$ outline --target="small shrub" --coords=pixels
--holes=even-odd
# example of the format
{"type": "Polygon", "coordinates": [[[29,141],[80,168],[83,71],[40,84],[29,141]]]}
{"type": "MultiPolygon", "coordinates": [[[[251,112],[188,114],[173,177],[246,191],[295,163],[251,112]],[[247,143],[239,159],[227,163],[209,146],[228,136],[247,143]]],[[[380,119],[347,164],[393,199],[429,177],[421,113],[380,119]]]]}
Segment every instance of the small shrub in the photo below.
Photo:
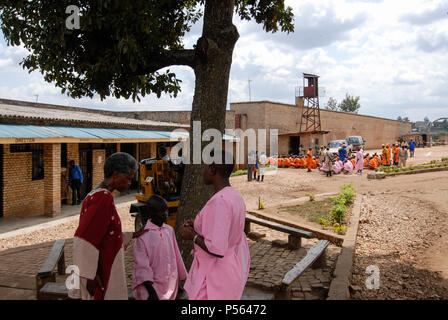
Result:
{"type": "Polygon", "coordinates": [[[316,196],[314,195],[316,194],[307,194],[308,197],[309,195],[309,201],[314,201],[316,196]]]}
{"type": "Polygon", "coordinates": [[[333,221],[342,222],[342,221],[345,217],[347,211],[347,207],[343,204],[342,203],[335,205],[331,208],[330,212],[330,216],[333,221]]]}
{"type": "Polygon", "coordinates": [[[444,157],[440,160],[443,162],[448,161],[448,158],[446,157],[444,157]]]}
{"type": "Polygon", "coordinates": [[[409,170],[413,171],[414,170],[416,169],[412,166],[408,168],[410,169],[409,170]]]}
{"type": "Polygon", "coordinates": [[[448,163],[444,163],[443,165],[444,167],[448,166],[448,163]]]}
{"type": "Polygon", "coordinates": [[[328,220],[328,219],[321,217],[319,220],[319,224],[324,228],[332,225],[331,221],[328,220]]]}

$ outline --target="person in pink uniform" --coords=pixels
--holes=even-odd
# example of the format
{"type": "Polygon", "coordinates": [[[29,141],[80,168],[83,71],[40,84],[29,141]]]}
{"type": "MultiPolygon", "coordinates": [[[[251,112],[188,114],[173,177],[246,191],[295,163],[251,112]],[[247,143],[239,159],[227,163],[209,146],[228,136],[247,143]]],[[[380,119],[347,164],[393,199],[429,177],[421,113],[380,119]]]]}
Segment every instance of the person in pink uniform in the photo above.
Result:
{"type": "Polygon", "coordinates": [[[82,203],[78,227],[73,238],[73,263],[79,270],[74,272],[79,278],[79,287],[70,288],[68,294],[71,299],[94,300],[128,300],[128,293],[126,281],[124,258],[124,251],[133,239],[148,231],[142,230],[136,233],[122,232],[121,221],[115,206],[112,191],[116,190],[123,192],[128,189],[136,172],[138,165],[135,159],[127,153],[117,152],[107,158],[104,167],[104,180],[93,190],[88,194],[82,203]]]}
{"type": "Polygon", "coordinates": [[[358,175],[362,174],[363,166],[364,162],[363,149],[361,148],[360,147],[356,154],[356,165],[355,170],[356,170],[358,175]]]}
{"type": "Polygon", "coordinates": [[[341,172],[343,168],[342,162],[338,159],[332,166],[332,169],[335,174],[337,174],[341,172]]]}
{"type": "Polygon", "coordinates": [[[179,285],[180,281],[186,279],[187,273],[178,247],[173,228],[165,223],[168,217],[168,205],[164,198],[158,195],[154,195],[147,199],[148,210],[150,218],[144,228],[147,232],[135,241],[134,248],[134,266],[132,290],[136,300],[175,300],[179,289],[181,293],[183,290],[179,285]]]}
{"type": "Polygon", "coordinates": [[[244,201],[240,194],[230,186],[229,177],[233,170],[233,158],[228,152],[222,152],[222,159],[226,159],[225,164],[213,163],[204,167],[203,174],[205,185],[213,185],[215,193],[197,215],[194,221],[187,220],[181,230],[181,237],[185,240],[194,240],[194,258],[184,287],[188,294],[190,300],[239,300],[242,296],[249,273],[250,255],[247,240],[244,231],[246,208],[244,201]]]}
{"type": "Polygon", "coordinates": [[[344,165],[343,170],[345,174],[352,174],[353,170],[353,165],[351,161],[347,159],[346,158],[344,165]]]}

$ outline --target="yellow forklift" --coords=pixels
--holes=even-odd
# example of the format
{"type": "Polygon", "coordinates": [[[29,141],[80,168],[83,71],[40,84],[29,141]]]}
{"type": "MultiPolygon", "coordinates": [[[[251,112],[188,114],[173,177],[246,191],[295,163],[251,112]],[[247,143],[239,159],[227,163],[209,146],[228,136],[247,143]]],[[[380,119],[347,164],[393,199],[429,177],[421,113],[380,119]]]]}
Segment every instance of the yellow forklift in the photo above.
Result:
{"type": "Polygon", "coordinates": [[[139,178],[140,192],[136,195],[137,203],[131,204],[130,211],[131,215],[135,218],[135,230],[137,231],[145,226],[149,217],[149,214],[146,202],[149,197],[155,194],[162,196],[168,203],[169,212],[167,224],[174,228],[176,217],[177,209],[179,205],[181,187],[184,170],[184,165],[179,159],[164,160],[156,158],[148,158],[140,161],[139,168],[139,178]]]}

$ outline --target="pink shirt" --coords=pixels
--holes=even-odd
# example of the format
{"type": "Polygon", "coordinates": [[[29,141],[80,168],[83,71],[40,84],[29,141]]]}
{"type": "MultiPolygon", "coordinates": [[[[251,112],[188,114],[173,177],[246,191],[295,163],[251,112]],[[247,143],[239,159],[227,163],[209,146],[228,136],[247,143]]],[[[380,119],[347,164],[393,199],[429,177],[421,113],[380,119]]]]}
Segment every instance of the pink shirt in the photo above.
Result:
{"type": "Polygon", "coordinates": [[[353,165],[351,161],[349,159],[344,165],[344,171],[350,173],[352,173],[353,169],[353,165]]]}
{"type": "Polygon", "coordinates": [[[356,168],[354,168],[358,171],[363,169],[363,164],[364,160],[363,155],[363,150],[361,149],[362,150],[358,150],[356,154],[356,168]]]}
{"type": "Polygon", "coordinates": [[[337,160],[333,166],[332,165],[333,172],[338,173],[340,173],[342,171],[343,167],[342,161],[338,160],[338,162],[337,160]]]}
{"type": "Polygon", "coordinates": [[[146,300],[149,295],[142,282],[151,281],[156,292],[160,300],[174,300],[177,294],[179,281],[185,279],[187,274],[176,240],[174,231],[171,226],[164,224],[160,228],[148,220],[144,230],[150,230],[135,240],[134,249],[134,258],[135,262],[133,276],[133,283],[132,288],[135,299],[140,300],[146,300]]]}
{"type": "Polygon", "coordinates": [[[194,258],[184,287],[188,294],[190,300],[204,299],[213,300],[240,300],[249,274],[250,256],[247,240],[244,231],[246,208],[244,201],[238,192],[231,187],[226,187],[214,195],[197,215],[194,224],[195,231],[202,236],[209,251],[224,257],[220,258],[211,255],[196,245],[193,250],[194,258]]]}

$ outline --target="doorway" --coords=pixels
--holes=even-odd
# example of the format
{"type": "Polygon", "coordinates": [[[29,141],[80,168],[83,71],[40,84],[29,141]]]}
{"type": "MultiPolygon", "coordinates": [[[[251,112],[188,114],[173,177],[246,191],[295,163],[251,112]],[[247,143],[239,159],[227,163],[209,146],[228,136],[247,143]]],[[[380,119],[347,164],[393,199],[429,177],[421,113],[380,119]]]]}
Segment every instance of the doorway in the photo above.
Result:
{"type": "Polygon", "coordinates": [[[292,136],[290,137],[289,150],[289,154],[299,154],[300,138],[299,136],[292,136]]]}
{"type": "Polygon", "coordinates": [[[92,148],[91,144],[80,144],[80,148],[79,152],[80,158],[80,166],[83,176],[84,180],[81,188],[81,198],[84,199],[87,194],[92,190],[92,170],[93,172],[92,165],[92,148]]]}

